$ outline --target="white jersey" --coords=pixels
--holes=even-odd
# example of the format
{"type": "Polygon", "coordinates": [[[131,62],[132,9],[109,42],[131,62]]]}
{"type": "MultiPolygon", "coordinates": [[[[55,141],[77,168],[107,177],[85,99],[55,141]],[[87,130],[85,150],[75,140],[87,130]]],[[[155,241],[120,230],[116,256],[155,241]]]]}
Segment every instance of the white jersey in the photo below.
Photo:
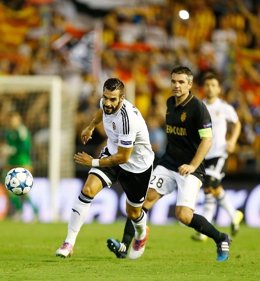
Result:
{"type": "Polygon", "coordinates": [[[223,100],[218,99],[212,104],[207,104],[206,100],[203,100],[210,114],[212,121],[212,126],[213,136],[212,140],[213,142],[211,147],[205,158],[205,159],[209,159],[217,157],[227,157],[226,146],[227,122],[236,123],[238,120],[238,116],[234,108],[223,100]]]}
{"type": "MultiPolygon", "coordinates": [[[[107,147],[111,155],[116,154],[118,150],[118,147],[122,147],[129,148],[133,147],[133,151],[128,162],[120,165],[122,169],[135,173],[141,173],[148,169],[153,163],[154,159],[154,153],[152,150],[150,142],[148,129],[146,124],[141,114],[138,109],[126,100],[124,100],[120,109],[116,113],[108,115],[103,110],[103,122],[104,128],[108,138],[107,143],[107,147]]],[[[102,107],[102,103],[101,101],[101,109],[102,107]]]]}

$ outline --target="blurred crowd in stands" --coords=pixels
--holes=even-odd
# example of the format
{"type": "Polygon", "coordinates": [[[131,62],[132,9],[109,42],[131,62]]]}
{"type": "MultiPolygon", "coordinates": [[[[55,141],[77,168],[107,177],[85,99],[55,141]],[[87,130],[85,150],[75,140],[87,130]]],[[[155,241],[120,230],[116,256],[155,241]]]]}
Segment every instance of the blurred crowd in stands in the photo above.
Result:
{"type": "MultiPolygon", "coordinates": [[[[163,129],[166,99],[170,94],[170,72],[172,67],[177,64],[185,65],[191,68],[195,75],[193,93],[203,98],[201,86],[201,77],[208,71],[214,71],[221,77],[223,89],[223,98],[233,105],[237,111],[243,127],[236,152],[229,157],[227,168],[228,173],[240,173],[244,171],[256,174],[260,172],[260,2],[256,0],[195,0],[176,0],[154,1],[141,1],[138,6],[123,5],[109,9],[94,8],[81,3],[85,1],[51,0],[1,0],[0,5],[0,75],[60,75],[64,80],[76,75],[81,84],[78,96],[78,108],[75,120],[77,151],[81,148],[79,136],[81,130],[91,116],[91,112],[97,108],[102,90],[101,86],[107,77],[117,77],[125,82],[129,96],[141,111],[148,123],[155,152],[158,158],[163,151],[165,140],[163,129]]],[[[96,146],[105,141],[102,126],[96,133],[89,147],[97,154],[96,146]]]]}

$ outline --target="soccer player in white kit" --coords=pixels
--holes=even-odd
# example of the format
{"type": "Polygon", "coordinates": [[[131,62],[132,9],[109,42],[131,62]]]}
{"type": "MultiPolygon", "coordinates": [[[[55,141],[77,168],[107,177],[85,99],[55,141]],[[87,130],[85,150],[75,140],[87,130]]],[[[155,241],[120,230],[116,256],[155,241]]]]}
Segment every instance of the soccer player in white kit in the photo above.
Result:
{"type": "Polygon", "coordinates": [[[146,213],[141,209],[146,195],[151,174],[154,157],[149,138],[149,133],[145,122],[138,109],[125,99],[124,84],[118,78],[111,78],[105,81],[103,88],[103,95],[100,104],[100,108],[91,122],[82,132],[81,137],[84,145],[90,138],[97,124],[103,121],[103,125],[107,136],[107,145],[101,153],[99,159],[94,159],[85,152],[80,152],[74,155],[75,162],[79,164],[91,167],[86,181],[72,209],[71,217],[69,222],[67,235],[61,247],[56,251],[56,255],[62,257],[69,257],[73,252],[73,247],[80,229],[84,222],[92,201],[97,194],[101,191],[103,187],[110,187],[114,182],[119,182],[123,189],[127,197],[126,204],[126,212],[135,229],[135,239],[129,254],[130,258],[135,259],[141,256],[144,250],[149,229],[146,225],[147,218],[146,213]]]}
{"type": "MultiPolygon", "coordinates": [[[[231,235],[233,236],[238,232],[240,224],[243,218],[243,213],[240,211],[235,209],[225,192],[221,183],[224,176],[224,166],[229,153],[233,153],[241,130],[241,124],[238,118],[238,115],[233,107],[219,97],[221,90],[218,78],[214,73],[207,73],[203,79],[203,84],[205,96],[204,102],[210,114],[212,120],[213,138],[213,142],[211,147],[205,158],[205,162],[206,174],[204,186],[205,198],[203,214],[208,221],[212,222],[216,211],[217,203],[226,210],[231,219],[231,235]],[[228,140],[227,138],[228,124],[231,124],[231,129],[229,133],[228,140]]],[[[197,232],[191,238],[197,241],[203,241],[207,239],[207,236],[197,232]]]]}

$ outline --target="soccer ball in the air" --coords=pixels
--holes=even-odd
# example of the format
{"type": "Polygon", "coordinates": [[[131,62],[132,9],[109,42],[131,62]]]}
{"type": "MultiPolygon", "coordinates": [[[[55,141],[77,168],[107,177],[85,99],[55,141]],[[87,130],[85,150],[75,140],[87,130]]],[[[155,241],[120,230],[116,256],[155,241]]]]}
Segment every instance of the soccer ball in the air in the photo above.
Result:
{"type": "Polygon", "coordinates": [[[7,189],[8,190],[17,195],[23,195],[28,193],[31,189],[33,185],[33,177],[31,173],[26,169],[24,168],[18,167],[10,170],[7,174],[5,178],[5,185],[7,189]]]}

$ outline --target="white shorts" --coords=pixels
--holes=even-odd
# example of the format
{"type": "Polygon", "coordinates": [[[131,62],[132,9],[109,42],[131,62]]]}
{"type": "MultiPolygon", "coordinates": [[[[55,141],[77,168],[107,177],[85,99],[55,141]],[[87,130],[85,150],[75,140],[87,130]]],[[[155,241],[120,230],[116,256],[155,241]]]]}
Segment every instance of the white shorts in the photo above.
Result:
{"type": "Polygon", "coordinates": [[[177,197],[176,206],[185,206],[195,210],[195,207],[200,188],[202,184],[201,180],[194,175],[182,176],[177,172],[167,169],[159,164],[152,173],[150,182],[148,187],[155,189],[158,193],[162,195],[166,195],[172,192],[177,189],[177,197]]]}

